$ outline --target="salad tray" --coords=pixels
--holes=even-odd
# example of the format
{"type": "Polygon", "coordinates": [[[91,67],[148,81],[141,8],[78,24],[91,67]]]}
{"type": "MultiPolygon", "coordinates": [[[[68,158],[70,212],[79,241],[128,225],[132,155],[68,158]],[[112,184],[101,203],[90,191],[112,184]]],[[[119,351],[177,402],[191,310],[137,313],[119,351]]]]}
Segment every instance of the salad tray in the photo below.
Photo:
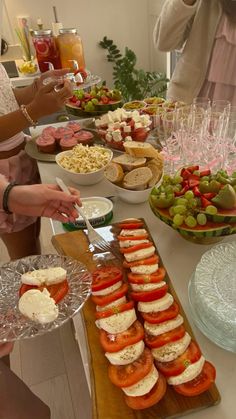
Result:
{"type": "MultiPolygon", "coordinates": [[[[93,419],[158,419],[173,418],[193,413],[217,404],[220,402],[220,395],[215,384],[207,391],[198,396],[192,397],[185,397],[177,393],[169,386],[163,399],[157,404],[152,407],[142,410],[133,410],[126,405],[122,391],[111,383],[108,376],[108,367],[109,363],[105,356],[99,341],[99,333],[95,323],[95,305],[90,298],[85,304],[82,311],[87,337],[88,350],[90,361],[90,375],[92,392],[93,414],[93,419]]],[[[85,264],[88,270],[92,272],[98,265],[111,264],[121,265],[121,261],[114,259],[108,259],[102,254],[94,254],[90,252],[86,234],[82,231],[76,231],[57,235],[52,238],[52,242],[57,251],[61,254],[73,257],[85,264]]],[[[118,241],[115,239],[120,229],[117,223],[96,229],[106,240],[110,242],[112,247],[118,248],[118,241]]],[[[180,303],[170,279],[167,273],[166,280],[169,286],[169,291],[179,305],[180,309],[180,313],[184,318],[185,327],[188,333],[194,338],[193,332],[180,303]]],[[[163,264],[160,257],[160,265],[164,265],[163,264]]],[[[143,226],[148,231],[147,225],[143,226]]],[[[149,231],[150,239],[151,235],[149,231]]]]}

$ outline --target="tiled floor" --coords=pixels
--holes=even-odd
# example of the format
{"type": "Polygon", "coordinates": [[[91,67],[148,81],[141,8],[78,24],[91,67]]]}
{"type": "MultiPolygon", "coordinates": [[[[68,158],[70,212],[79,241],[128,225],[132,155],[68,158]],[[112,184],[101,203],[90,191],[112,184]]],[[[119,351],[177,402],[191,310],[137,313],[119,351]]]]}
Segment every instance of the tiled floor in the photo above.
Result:
{"type": "MultiPolygon", "coordinates": [[[[37,395],[51,408],[51,419],[91,419],[92,415],[91,410],[91,402],[82,363],[79,349],[74,337],[73,322],[67,322],[64,326],[57,330],[44,336],[29,340],[17,342],[11,355],[11,368],[31,389],[37,395]]],[[[41,240],[42,248],[42,253],[56,253],[50,242],[51,234],[49,220],[42,219],[42,226],[41,240]]],[[[7,253],[2,242],[0,240],[0,262],[8,260],[7,253]]]]}

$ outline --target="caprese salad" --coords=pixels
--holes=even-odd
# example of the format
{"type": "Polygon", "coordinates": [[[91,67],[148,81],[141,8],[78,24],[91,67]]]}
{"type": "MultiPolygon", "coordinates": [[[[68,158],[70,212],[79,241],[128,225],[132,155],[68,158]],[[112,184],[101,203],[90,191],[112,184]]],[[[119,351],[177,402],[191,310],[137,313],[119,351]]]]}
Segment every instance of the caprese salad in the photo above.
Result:
{"type": "Polygon", "coordinates": [[[124,255],[123,267],[127,269],[127,276],[130,288],[131,288],[130,297],[137,305],[137,309],[141,316],[144,322],[145,344],[149,349],[154,359],[157,370],[163,374],[166,378],[168,383],[179,393],[185,396],[196,396],[209,389],[211,385],[215,380],[216,373],[213,365],[205,360],[197,343],[193,341],[191,337],[186,330],[184,324],[184,320],[179,311],[179,307],[172,295],[168,291],[168,285],[165,280],[166,272],[164,267],[160,265],[159,257],[146,229],[142,220],[127,220],[119,224],[120,230],[118,238],[121,253],[124,255]]]}

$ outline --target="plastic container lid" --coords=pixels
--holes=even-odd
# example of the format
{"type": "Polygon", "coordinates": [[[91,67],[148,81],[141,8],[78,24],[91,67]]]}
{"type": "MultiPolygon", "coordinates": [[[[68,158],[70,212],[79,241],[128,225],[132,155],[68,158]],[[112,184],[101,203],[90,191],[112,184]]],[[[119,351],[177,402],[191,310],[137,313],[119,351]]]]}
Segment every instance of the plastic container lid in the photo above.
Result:
{"type": "MultiPolygon", "coordinates": [[[[82,198],[82,207],[85,214],[89,220],[91,224],[95,227],[102,226],[107,224],[111,221],[113,214],[113,203],[109,199],[102,197],[98,197],[94,197],[82,198]]],[[[63,225],[67,230],[82,229],[86,229],[86,225],[84,221],[80,215],[74,223],[67,223],[63,225]]]]}

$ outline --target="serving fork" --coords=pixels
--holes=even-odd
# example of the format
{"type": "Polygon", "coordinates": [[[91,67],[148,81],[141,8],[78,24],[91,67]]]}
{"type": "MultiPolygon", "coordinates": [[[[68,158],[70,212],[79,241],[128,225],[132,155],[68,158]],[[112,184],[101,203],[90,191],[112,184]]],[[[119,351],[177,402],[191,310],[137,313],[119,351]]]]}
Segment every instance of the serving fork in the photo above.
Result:
{"type": "MultiPolygon", "coordinates": [[[[111,247],[110,243],[105,240],[93,227],[84,213],[84,212],[80,206],[76,204],[74,206],[77,211],[81,216],[85,222],[87,229],[87,233],[88,239],[90,244],[96,248],[103,251],[104,252],[108,252],[114,255],[116,258],[121,259],[121,255],[116,250],[111,247]]],[[[59,186],[61,190],[70,195],[71,194],[68,188],[65,184],[62,179],[56,177],[56,182],[58,186],[59,186]]]]}

